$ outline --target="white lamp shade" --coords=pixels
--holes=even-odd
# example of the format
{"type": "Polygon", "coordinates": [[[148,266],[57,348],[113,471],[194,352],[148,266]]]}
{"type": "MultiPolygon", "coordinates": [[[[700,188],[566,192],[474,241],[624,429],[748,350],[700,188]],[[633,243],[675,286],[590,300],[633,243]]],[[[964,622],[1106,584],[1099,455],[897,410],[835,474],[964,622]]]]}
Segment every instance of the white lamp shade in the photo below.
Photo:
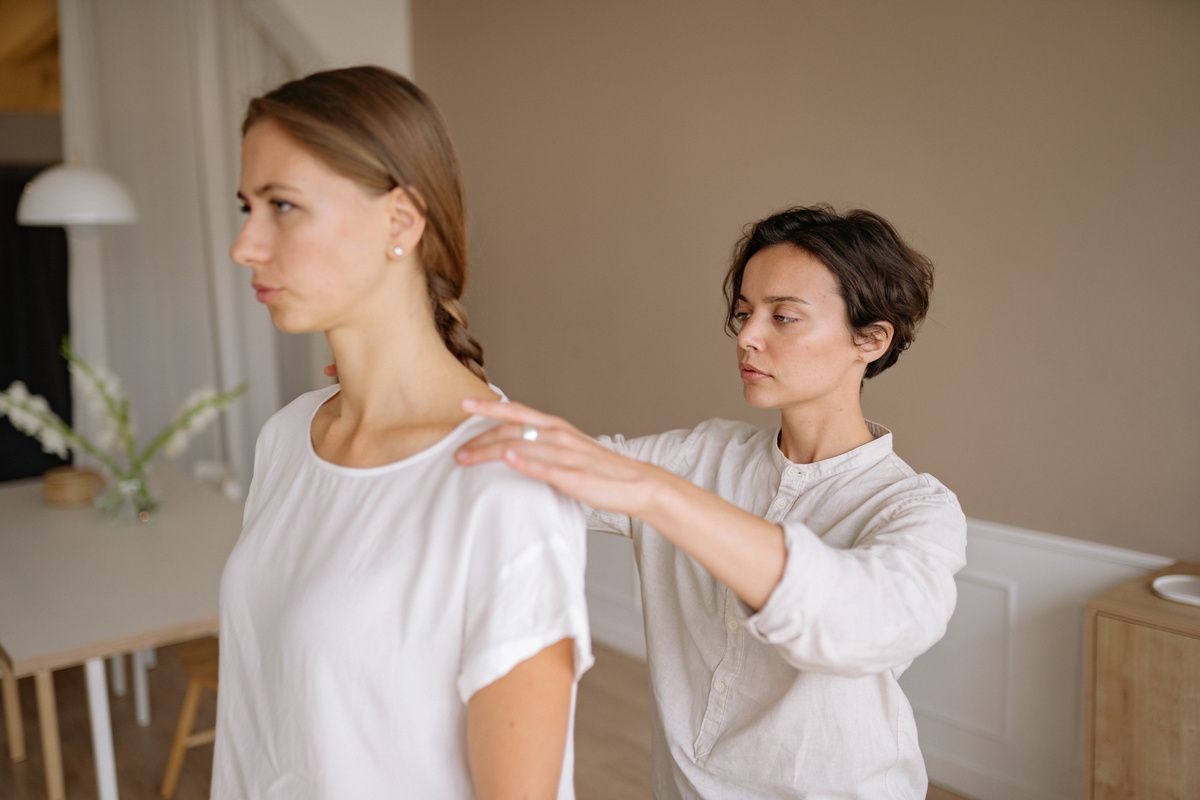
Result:
{"type": "Polygon", "coordinates": [[[137,211],[131,197],[117,179],[100,170],[77,166],[60,165],[44,170],[26,185],[17,208],[18,224],[40,226],[127,224],[137,220],[137,211]]]}

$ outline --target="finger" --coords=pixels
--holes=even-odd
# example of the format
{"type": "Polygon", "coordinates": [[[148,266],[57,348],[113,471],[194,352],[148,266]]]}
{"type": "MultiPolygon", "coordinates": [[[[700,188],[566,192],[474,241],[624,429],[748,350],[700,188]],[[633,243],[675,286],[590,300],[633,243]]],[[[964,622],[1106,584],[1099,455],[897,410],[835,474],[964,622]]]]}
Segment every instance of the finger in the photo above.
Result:
{"type": "Polygon", "coordinates": [[[456,451],[455,458],[461,464],[468,465],[503,459],[506,452],[511,450],[519,453],[522,457],[574,468],[581,466],[588,460],[586,452],[581,449],[578,437],[569,432],[543,429],[536,440],[527,440],[521,434],[523,426],[502,425],[467,442],[456,451]]]}
{"type": "MultiPolygon", "coordinates": [[[[472,452],[478,449],[491,447],[498,444],[503,445],[515,441],[524,441],[529,424],[506,423],[492,427],[469,440],[460,447],[460,452],[472,452]]],[[[550,429],[538,428],[538,438],[548,437],[550,429]]]]}
{"type": "Polygon", "coordinates": [[[480,443],[475,439],[459,448],[455,453],[455,458],[458,463],[465,465],[473,465],[492,461],[503,460],[505,451],[514,446],[514,440],[508,439],[498,439],[490,442],[480,443]]]}
{"type": "Polygon", "coordinates": [[[547,460],[534,456],[532,447],[523,448],[511,447],[504,450],[504,462],[513,469],[529,477],[542,481],[558,491],[597,508],[622,512],[621,504],[630,496],[621,482],[601,477],[585,467],[579,468],[552,460],[547,460]]]}
{"type": "Polygon", "coordinates": [[[461,407],[470,413],[504,422],[523,424],[531,424],[539,428],[557,426],[570,427],[568,423],[558,417],[544,413],[523,404],[511,402],[482,400],[471,398],[467,398],[461,401],[461,407]]]}
{"type": "Polygon", "coordinates": [[[532,478],[542,481],[555,489],[578,499],[583,499],[579,492],[577,472],[569,468],[531,456],[529,447],[521,448],[512,446],[503,449],[502,454],[504,462],[514,469],[532,478]]]}
{"type": "Polygon", "coordinates": [[[608,458],[612,453],[570,425],[564,428],[532,426],[536,429],[536,436],[528,438],[529,424],[506,423],[497,426],[465,442],[456,452],[456,457],[461,464],[474,464],[501,458],[504,448],[518,447],[521,453],[533,457],[554,461],[572,467],[578,467],[599,456],[608,458]]]}

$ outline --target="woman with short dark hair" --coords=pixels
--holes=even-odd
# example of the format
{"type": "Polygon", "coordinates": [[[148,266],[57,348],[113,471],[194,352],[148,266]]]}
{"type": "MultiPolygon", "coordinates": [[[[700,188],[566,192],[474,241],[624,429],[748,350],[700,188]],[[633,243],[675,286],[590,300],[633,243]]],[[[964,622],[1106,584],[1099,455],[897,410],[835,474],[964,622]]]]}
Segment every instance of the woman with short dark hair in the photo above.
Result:
{"type": "Polygon", "coordinates": [[[459,449],[462,463],[499,460],[593,506],[588,528],[632,536],[640,572],[654,707],[654,782],[656,798],[925,798],[928,784],[912,712],[896,679],[910,663],[942,637],[956,601],[954,575],[965,563],[965,519],[953,493],[931,476],[916,473],[893,452],[891,432],[863,419],[860,398],[863,381],[890,367],[909,345],[928,307],[933,267],[875,213],[816,207],[789,209],[750,226],[737,246],[725,283],[728,327],[735,336],[744,397],[753,407],[780,409],[781,424],[769,430],[714,418],[694,428],[634,439],[588,438],[563,420],[519,406],[469,400],[464,407],[505,422],[459,449]]]}

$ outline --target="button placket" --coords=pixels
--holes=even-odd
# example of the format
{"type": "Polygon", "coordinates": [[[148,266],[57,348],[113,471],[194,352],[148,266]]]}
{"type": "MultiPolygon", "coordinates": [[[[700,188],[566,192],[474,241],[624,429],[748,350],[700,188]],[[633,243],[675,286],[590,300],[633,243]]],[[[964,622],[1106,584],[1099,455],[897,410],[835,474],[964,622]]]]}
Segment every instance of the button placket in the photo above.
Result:
{"type": "Polygon", "coordinates": [[[707,756],[719,737],[726,717],[731,694],[744,661],[744,627],[733,617],[739,601],[731,590],[724,588],[724,605],[726,641],[725,653],[713,673],[704,716],[700,726],[700,732],[694,744],[695,757],[699,759],[707,756]]]}
{"type": "Polygon", "coordinates": [[[781,476],[777,493],[771,502],[765,518],[768,522],[777,523],[781,521],[800,493],[804,481],[804,477],[800,468],[793,465],[785,468],[781,476]]]}

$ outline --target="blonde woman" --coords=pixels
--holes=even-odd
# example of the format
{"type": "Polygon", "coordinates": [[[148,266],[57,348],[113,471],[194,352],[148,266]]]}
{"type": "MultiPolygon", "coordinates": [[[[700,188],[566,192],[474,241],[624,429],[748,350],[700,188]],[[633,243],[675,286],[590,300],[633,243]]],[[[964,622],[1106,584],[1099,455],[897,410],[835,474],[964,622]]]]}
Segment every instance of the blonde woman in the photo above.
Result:
{"type": "Polygon", "coordinates": [[[301,396],[270,419],[260,435],[242,535],[225,568],[221,590],[221,680],[212,797],[217,798],[572,798],[571,726],[575,682],[592,662],[583,594],[584,522],[576,503],[507,468],[465,469],[452,458],[459,445],[495,424],[461,411],[460,401],[501,399],[484,377],[480,347],[469,333],[460,298],[466,277],[464,198],[458,164],[442,120],[428,98],[409,81],[382,68],[364,67],[316,73],[251,101],[244,123],[239,197],[247,218],[231,254],[250,270],[253,290],[280,331],[324,332],[339,366],[340,384],[301,396]]]}

